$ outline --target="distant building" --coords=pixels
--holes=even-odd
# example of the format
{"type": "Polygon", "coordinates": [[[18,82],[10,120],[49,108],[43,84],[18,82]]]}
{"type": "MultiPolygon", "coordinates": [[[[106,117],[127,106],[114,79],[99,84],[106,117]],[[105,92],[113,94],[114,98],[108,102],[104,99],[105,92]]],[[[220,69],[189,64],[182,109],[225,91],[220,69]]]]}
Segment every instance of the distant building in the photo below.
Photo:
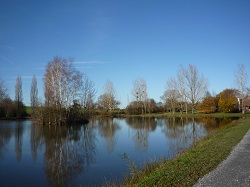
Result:
{"type": "Polygon", "coordinates": [[[246,112],[250,112],[250,99],[246,99],[248,100],[245,100],[245,110],[246,112]]]}

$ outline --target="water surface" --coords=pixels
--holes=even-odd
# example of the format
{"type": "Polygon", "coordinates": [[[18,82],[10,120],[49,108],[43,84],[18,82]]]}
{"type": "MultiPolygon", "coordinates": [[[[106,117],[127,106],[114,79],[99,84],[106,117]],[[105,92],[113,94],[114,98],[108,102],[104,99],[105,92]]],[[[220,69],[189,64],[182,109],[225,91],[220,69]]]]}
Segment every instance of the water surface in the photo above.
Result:
{"type": "Polygon", "coordinates": [[[219,119],[215,118],[201,118],[197,119],[179,118],[142,118],[112,119],[106,118],[93,120],[87,125],[68,127],[41,126],[32,124],[31,121],[0,121],[0,186],[87,186],[99,186],[104,182],[115,180],[117,181],[121,180],[130,173],[128,166],[128,160],[123,158],[124,153],[129,156],[130,161],[135,163],[139,169],[144,163],[165,158],[171,159],[178,153],[186,149],[200,138],[205,136],[211,131],[229,123],[232,120],[228,118],[219,119]]]}

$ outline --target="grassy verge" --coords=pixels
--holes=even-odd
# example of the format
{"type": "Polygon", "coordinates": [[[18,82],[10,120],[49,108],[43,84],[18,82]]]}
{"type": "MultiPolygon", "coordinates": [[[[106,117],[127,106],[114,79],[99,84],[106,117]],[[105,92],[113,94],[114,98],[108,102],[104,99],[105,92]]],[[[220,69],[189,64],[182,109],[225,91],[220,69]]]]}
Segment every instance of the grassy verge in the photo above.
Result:
{"type": "Polygon", "coordinates": [[[26,106],[26,112],[28,115],[29,117],[31,115],[32,111],[32,107],[30,106],[26,106]]]}
{"type": "Polygon", "coordinates": [[[250,119],[243,119],[230,124],[224,128],[220,129],[216,132],[203,139],[197,144],[193,146],[185,152],[181,154],[174,159],[169,161],[165,160],[160,163],[149,164],[145,166],[145,168],[129,178],[125,180],[122,186],[191,186],[200,178],[215,168],[222,161],[229,155],[234,146],[236,146],[250,128],[250,119]]]}
{"type": "Polygon", "coordinates": [[[250,117],[250,113],[243,114],[241,113],[221,113],[220,112],[216,113],[207,114],[199,113],[194,114],[188,113],[189,114],[182,113],[184,114],[176,113],[175,114],[169,113],[157,113],[141,115],[119,115],[122,117],[196,117],[194,118],[201,117],[216,117],[220,118],[229,117],[250,117]]]}

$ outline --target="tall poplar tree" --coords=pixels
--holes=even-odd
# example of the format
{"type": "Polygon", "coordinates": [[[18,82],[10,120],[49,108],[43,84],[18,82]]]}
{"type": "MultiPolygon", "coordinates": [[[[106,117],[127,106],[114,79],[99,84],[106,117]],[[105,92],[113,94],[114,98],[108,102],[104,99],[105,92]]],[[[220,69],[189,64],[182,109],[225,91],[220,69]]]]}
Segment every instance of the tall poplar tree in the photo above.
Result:
{"type": "Polygon", "coordinates": [[[21,117],[22,111],[23,102],[22,104],[23,99],[22,86],[22,81],[21,76],[17,76],[16,78],[15,91],[15,100],[17,107],[17,117],[21,117]]]}
{"type": "Polygon", "coordinates": [[[38,93],[37,84],[37,80],[35,75],[33,75],[32,79],[31,88],[30,95],[31,107],[33,107],[37,106],[38,102],[38,93]]]}
{"type": "Polygon", "coordinates": [[[244,65],[243,64],[239,64],[235,73],[235,83],[237,90],[238,88],[238,92],[239,106],[240,106],[239,108],[242,112],[244,115],[245,111],[245,100],[247,99],[247,95],[248,87],[247,89],[248,76],[244,65]]]}

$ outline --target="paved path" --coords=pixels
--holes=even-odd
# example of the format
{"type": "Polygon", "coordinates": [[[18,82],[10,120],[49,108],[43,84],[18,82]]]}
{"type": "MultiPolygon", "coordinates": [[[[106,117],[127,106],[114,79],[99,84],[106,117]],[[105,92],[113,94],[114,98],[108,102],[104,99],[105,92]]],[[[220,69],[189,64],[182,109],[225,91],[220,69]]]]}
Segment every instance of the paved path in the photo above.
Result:
{"type": "Polygon", "coordinates": [[[238,145],[234,148],[226,160],[221,163],[217,168],[199,180],[194,186],[195,187],[245,187],[250,186],[250,129],[238,145]]]}

